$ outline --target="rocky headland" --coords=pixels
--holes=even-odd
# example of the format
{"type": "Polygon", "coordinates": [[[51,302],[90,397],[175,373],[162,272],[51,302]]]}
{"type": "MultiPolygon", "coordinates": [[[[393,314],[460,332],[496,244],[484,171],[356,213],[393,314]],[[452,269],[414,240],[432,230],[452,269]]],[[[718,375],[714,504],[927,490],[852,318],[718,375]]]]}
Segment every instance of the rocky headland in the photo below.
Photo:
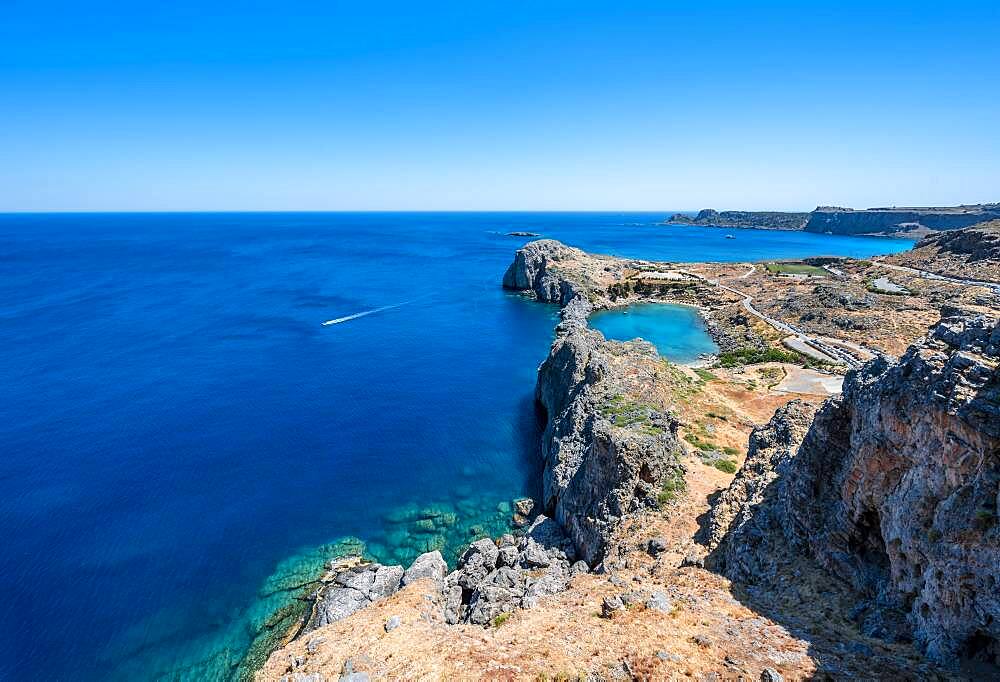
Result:
{"type": "Polygon", "coordinates": [[[749,211],[703,209],[693,216],[681,213],[675,214],[669,218],[665,222],[672,224],[699,225],[704,226],[767,229],[796,231],[804,229],[809,220],[811,213],[805,212],[749,211]]]}
{"type": "Polygon", "coordinates": [[[917,236],[933,231],[954,230],[1000,218],[1000,204],[977,204],[949,207],[903,207],[855,209],[827,206],[821,206],[810,212],[774,212],[701,210],[695,216],[676,214],[667,219],[666,223],[726,227],[741,227],[763,229],[792,230],[849,235],[917,236]]]}
{"type": "Polygon", "coordinates": [[[887,262],[950,277],[1000,283],[1000,219],[959,230],[930,235],[918,242],[912,250],[884,258],[887,262]]]}
{"type": "MultiPolygon", "coordinates": [[[[551,352],[539,369],[535,395],[544,422],[542,500],[518,502],[518,530],[471,543],[451,571],[439,551],[424,552],[407,569],[350,557],[334,560],[310,599],[310,613],[256,675],[261,680],[466,679],[791,679],[824,678],[959,679],[997,671],[997,516],[1000,445],[1000,329],[973,297],[896,360],[881,352],[845,378],[843,393],[821,403],[823,396],[784,389],[796,366],[773,352],[782,335],[747,309],[747,299],[760,306],[814,296],[815,286],[837,307],[837,289],[865,281],[870,265],[840,262],[819,284],[741,264],[671,264],[591,255],[552,240],[539,240],[520,248],[502,280],[505,287],[561,307],[551,352]],[[593,310],[658,299],[700,306],[724,352],[711,371],[666,363],[646,341],[611,342],[586,325],[593,310]]],[[[864,312],[883,316],[882,302],[902,299],[861,291],[864,312]]],[[[928,303],[911,327],[937,321],[946,306],[928,303]]],[[[913,341],[918,332],[896,329],[895,335],[913,341]]],[[[929,291],[913,286],[915,299],[926,300],[929,291]]]]}

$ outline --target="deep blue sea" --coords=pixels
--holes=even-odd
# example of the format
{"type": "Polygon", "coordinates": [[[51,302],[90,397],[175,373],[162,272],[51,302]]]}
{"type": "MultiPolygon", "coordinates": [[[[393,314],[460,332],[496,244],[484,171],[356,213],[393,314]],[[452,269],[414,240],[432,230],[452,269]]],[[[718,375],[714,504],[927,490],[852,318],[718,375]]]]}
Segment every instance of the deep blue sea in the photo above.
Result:
{"type": "Polygon", "coordinates": [[[0,215],[0,679],[223,679],[237,675],[235,665],[307,577],[329,556],[361,542],[376,559],[404,561],[427,548],[440,548],[450,557],[468,539],[506,526],[511,498],[536,493],[539,433],[532,399],[536,366],[546,356],[557,311],[500,289],[500,277],[523,239],[504,236],[511,230],[528,230],[594,251],[668,260],[742,260],[829,254],[865,256],[908,248],[909,242],[796,233],[659,226],[664,214],[460,213],[87,214],[0,215]],[[322,322],[378,309],[372,313],[323,327],[322,322]]]}

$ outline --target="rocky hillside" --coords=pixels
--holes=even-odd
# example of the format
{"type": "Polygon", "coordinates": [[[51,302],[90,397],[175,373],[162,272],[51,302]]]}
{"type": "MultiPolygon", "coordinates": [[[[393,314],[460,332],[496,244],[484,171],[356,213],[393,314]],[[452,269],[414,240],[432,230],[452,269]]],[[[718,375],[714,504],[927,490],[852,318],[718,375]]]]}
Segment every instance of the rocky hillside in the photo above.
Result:
{"type": "Polygon", "coordinates": [[[684,478],[678,460],[681,450],[676,437],[678,421],[642,400],[642,385],[635,378],[637,371],[653,376],[661,363],[655,349],[648,343],[607,342],[600,333],[587,328],[587,318],[593,307],[580,285],[553,275],[551,260],[565,258],[567,248],[557,243],[536,242],[520,250],[504,278],[505,285],[532,291],[542,300],[557,300],[563,304],[562,317],[551,352],[539,370],[535,398],[545,411],[547,422],[542,445],[544,463],[543,506],[565,528],[583,558],[593,566],[602,560],[610,535],[625,516],[643,509],[655,509],[664,483],[684,478]]]}
{"type": "Polygon", "coordinates": [[[669,296],[714,295],[706,282],[666,264],[598,257],[544,239],[521,248],[504,277],[505,285],[562,307],[550,354],[537,373],[536,398],[547,422],[542,441],[544,492],[540,505],[520,500],[516,513],[526,527],[501,537],[474,539],[451,572],[438,552],[422,554],[410,567],[373,565],[355,557],[334,562],[312,599],[311,615],[255,676],[261,680],[305,681],[385,679],[858,679],[947,679],[949,675],[903,640],[915,635],[936,658],[952,664],[955,656],[989,659],[995,654],[995,605],[985,588],[996,578],[996,463],[996,360],[1000,332],[982,317],[949,322],[895,365],[880,359],[852,377],[845,397],[826,403],[814,420],[815,405],[772,392],[764,367],[697,371],[664,363],[647,342],[609,342],[585,325],[593,308],[644,297],[648,287],[669,296]],[[728,484],[749,434],[747,462],[728,484]],[[934,467],[942,452],[949,464],[944,474],[934,467]],[[924,619],[908,624],[906,610],[924,619]]]}
{"type": "Polygon", "coordinates": [[[709,226],[750,228],[784,230],[802,230],[808,222],[811,214],[807,212],[765,212],[743,211],[719,211],[712,209],[703,209],[694,216],[683,214],[676,214],[670,217],[666,222],[676,224],[683,224],[709,226]]]}
{"type": "Polygon", "coordinates": [[[980,281],[1000,282],[1000,219],[963,229],[931,235],[918,242],[912,250],[884,258],[885,261],[947,276],[980,281]]]}
{"type": "Polygon", "coordinates": [[[820,207],[812,213],[804,231],[850,235],[868,234],[895,235],[919,234],[928,231],[953,230],[1000,218],[1000,204],[985,204],[953,207],[911,208],[879,208],[858,210],[829,207],[820,207]]]}
{"type": "Polygon", "coordinates": [[[806,430],[810,411],[794,405],[778,412],[770,424],[755,431],[745,465],[713,511],[710,523],[713,552],[709,562],[734,580],[767,588],[782,563],[796,553],[814,559],[822,568],[857,591],[859,599],[851,615],[868,635],[890,640],[915,639],[932,659],[951,665],[961,662],[976,674],[1000,674],[1000,519],[1000,328],[996,317],[968,316],[943,320],[896,362],[880,357],[847,377],[842,395],[827,401],[806,430]]]}
{"type": "Polygon", "coordinates": [[[704,209],[695,216],[676,214],[668,219],[666,223],[729,227],[746,227],[762,229],[792,230],[849,235],[913,236],[935,231],[953,230],[1000,218],[1000,204],[980,204],[951,207],[902,208],[876,208],[856,210],[847,208],[822,206],[809,213],[781,212],[722,211],[704,209]]]}

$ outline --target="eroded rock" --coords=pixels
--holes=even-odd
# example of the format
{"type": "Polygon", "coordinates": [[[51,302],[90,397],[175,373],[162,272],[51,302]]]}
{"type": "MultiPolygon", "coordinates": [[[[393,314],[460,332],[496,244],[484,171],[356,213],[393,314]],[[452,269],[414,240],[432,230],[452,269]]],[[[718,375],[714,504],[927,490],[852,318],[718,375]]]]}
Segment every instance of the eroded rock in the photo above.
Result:
{"type": "Polygon", "coordinates": [[[854,613],[864,632],[891,639],[903,637],[907,628],[934,661],[953,664],[960,658],[971,658],[988,665],[1000,664],[1000,525],[997,518],[1000,489],[1000,330],[996,317],[966,316],[943,319],[923,341],[913,344],[897,362],[879,357],[846,377],[843,394],[824,403],[797,448],[794,441],[801,425],[793,410],[779,411],[768,426],[755,432],[746,464],[723,496],[723,504],[714,514],[714,532],[719,542],[712,559],[734,580],[753,581],[766,572],[780,552],[796,551],[814,557],[818,563],[868,597],[854,613]]]}

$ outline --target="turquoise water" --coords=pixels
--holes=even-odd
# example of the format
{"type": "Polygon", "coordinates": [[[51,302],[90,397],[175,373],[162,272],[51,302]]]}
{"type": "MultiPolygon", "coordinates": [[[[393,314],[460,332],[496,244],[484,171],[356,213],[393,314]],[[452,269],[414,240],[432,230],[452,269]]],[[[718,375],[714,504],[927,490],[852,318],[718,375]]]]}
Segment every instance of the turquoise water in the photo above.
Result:
{"type": "Polygon", "coordinates": [[[595,312],[589,319],[589,325],[603,333],[606,338],[623,341],[641,338],[653,343],[661,356],[677,363],[688,363],[697,360],[701,353],[718,353],[718,347],[709,335],[704,322],[696,308],[689,306],[670,304],[638,304],[631,306],[595,312]]]}
{"type": "Polygon", "coordinates": [[[501,289],[499,282],[516,249],[529,240],[505,236],[509,231],[532,231],[596,252],[666,260],[792,258],[821,254],[863,256],[908,248],[906,241],[743,230],[727,241],[721,229],[660,226],[664,214],[538,213],[285,213],[0,215],[0,539],[0,679],[34,679],[42,669],[50,680],[231,679],[249,648],[258,648],[295,615],[286,609],[328,556],[361,548],[382,561],[406,562],[425,549],[441,548],[451,561],[465,541],[507,527],[511,498],[538,493],[540,432],[533,400],[535,374],[551,343],[557,311],[501,289]]]}

